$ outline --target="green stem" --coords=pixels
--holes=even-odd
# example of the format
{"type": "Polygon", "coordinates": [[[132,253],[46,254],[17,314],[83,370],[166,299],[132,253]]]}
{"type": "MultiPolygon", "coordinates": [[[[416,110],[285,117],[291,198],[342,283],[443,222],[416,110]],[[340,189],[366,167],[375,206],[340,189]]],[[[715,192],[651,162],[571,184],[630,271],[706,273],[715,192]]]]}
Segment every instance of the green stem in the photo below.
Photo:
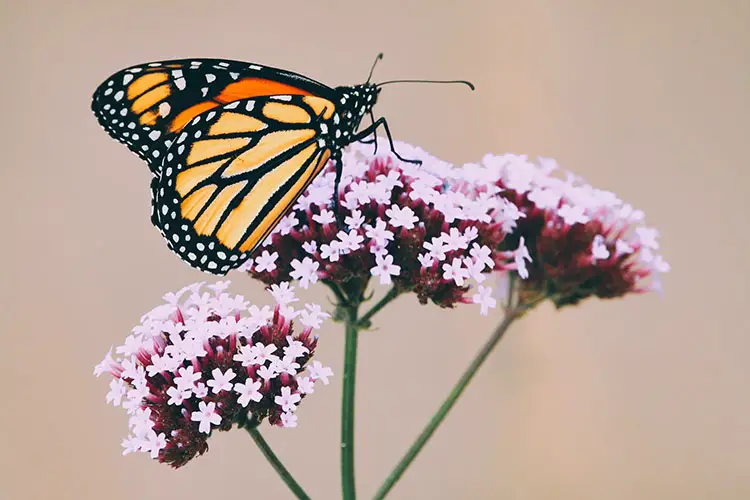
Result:
{"type": "Polygon", "coordinates": [[[310,500],[310,498],[296,481],[291,474],[282,463],[265,440],[256,427],[245,427],[245,428],[257,445],[265,457],[276,471],[284,482],[299,500],[310,500]]]}
{"type": "Polygon", "coordinates": [[[354,445],[355,437],[355,391],[358,336],[359,331],[357,318],[358,310],[358,302],[357,305],[351,305],[347,306],[345,352],[344,364],[341,427],[341,469],[342,495],[344,500],[352,500],[356,499],[355,474],[355,449],[354,445]]]}
{"type": "Polygon", "coordinates": [[[394,299],[399,295],[399,293],[394,285],[387,293],[383,298],[379,301],[369,310],[365,314],[359,318],[358,323],[363,327],[367,327],[369,321],[373,316],[394,299]]]}
{"type": "Polygon", "coordinates": [[[523,310],[508,308],[502,322],[498,326],[468,367],[433,417],[384,482],[374,496],[374,500],[380,500],[384,498],[403,474],[425,445],[444,419],[468,385],[483,363],[503,336],[511,324],[523,310]]]}
{"type": "Polygon", "coordinates": [[[349,304],[345,294],[337,283],[330,281],[326,282],[328,287],[329,287],[336,297],[339,307],[345,307],[349,304]]]}

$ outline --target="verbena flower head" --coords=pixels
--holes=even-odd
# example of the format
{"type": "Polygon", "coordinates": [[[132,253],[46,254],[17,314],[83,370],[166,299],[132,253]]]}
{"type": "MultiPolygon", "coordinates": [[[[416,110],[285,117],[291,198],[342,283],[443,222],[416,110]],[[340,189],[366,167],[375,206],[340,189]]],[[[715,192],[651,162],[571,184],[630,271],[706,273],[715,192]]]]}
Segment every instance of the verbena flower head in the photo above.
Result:
{"type": "Polygon", "coordinates": [[[288,283],[272,286],[270,291],[276,301],[276,307],[250,305],[242,296],[224,293],[230,282],[224,281],[205,287],[200,282],[164,296],[166,302],[142,317],[141,323],[112,356],[112,349],[93,372],[98,376],[107,371],[114,377],[105,400],[128,411],[131,434],[123,441],[124,454],[136,451],[149,453],[155,459],[178,468],[208,449],[207,440],[214,430],[229,430],[233,424],[257,425],[266,419],[271,425],[294,428],[297,424],[296,409],[301,400],[314,391],[317,381],[327,384],[333,372],[318,361],[311,361],[317,344],[317,337],[311,333],[329,316],[317,305],[306,304],[304,308],[294,309],[293,304],[297,299],[288,283]],[[302,323],[302,332],[296,335],[292,323],[293,318],[302,323]]]}
{"type": "Polygon", "coordinates": [[[339,227],[332,203],[336,170],[331,166],[315,180],[243,269],[267,284],[296,279],[304,289],[319,280],[346,284],[357,293],[363,293],[370,279],[383,286],[395,286],[399,292],[410,291],[416,293],[421,303],[431,301],[445,308],[462,302],[479,304],[483,315],[494,305],[490,288],[485,281],[489,273],[513,267],[512,255],[499,250],[508,230],[519,215],[515,206],[498,195],[499,189],[486,179],[477,180],[466,175],[466,170],[454,167],[402,142],[396,142],[395,147],[401,156],[422,161],[421,165],[402,162],[393,155],[387,142],[381,141],[374,156],[372,144],[352,144],[343,153],[343,174],[340,187],[340,217],[344,222],[345,228],[339,227]],[[481,285],[478,293],[470,294],[471,285],[481,285]]]}
{"type": "Polygon", "coordinates": [[[660,274],[669,271],[669,266],[659,253],[658,231],[643,224],[644,214],[618,198],[614,193],[594,188],[569,172],[561,171],[553,159],[541,158],[538,163],[530,162],[526,156],[506,154],[500,156],[488,155],[483,158],[482,165],[466,166],[471,170],[481,172],[481,176],[491,175],[496,186],[501,189],[501,196],[516,206],[521,216],[514,221],[512,234],[502,243],[505,249],[514,250],[516,271],[523,280],[518,283],[527,300],[551,299],[557,307],[574,304],[587,297],[614,298],[629,293],[661,290],[660,274]]]}

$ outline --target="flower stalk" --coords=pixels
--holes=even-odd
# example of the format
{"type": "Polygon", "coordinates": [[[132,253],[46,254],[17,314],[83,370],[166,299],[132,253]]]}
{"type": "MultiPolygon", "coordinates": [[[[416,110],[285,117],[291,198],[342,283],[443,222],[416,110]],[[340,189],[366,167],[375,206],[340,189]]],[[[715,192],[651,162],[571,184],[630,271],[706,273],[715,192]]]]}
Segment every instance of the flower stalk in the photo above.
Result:
{"type": "Polygon", "coordinates": [[[310,500],[310,498],[273,451],[269,445],[258,430],[257,426],[247,425],[245,428],[264,456],[279,475],[284,482],[299,500],[310,500]]]}
{"type": "Polygon", "coordinates": [[[357,317],[359,302],[346,306],[345,331],[345,355],[344,360],[341,429],[341,468],[342,496],[344,500],[354,500],[356,496],[355,469],[355,401],[356,371],[359,325],[357,317]]]}
{"type": "Polygon", "coordinates": [[[386,295],[369,310],[358,319],[358,324],[361,329],[366,329],[370,327],[370,321],[373,316],[398,296],[400,292],[394,286],[388,291],[386,295]]]}
{"type": "Polygon", "coordinates": [[[335,295],[338,309],[342,312],[341,316],[345,325],[345,345],[341,418],[341,474],[342,496],[344,500],[354,500],[356,496],[355,465],[355,403],[356,373],[358,342],[359,333],[370,327],[370,319],[379,311],[398,296],[398,292],[395,286],[363,315],[359,317],[359,308],[365,298],[362,293],[363,285],[355,279],[345,285],[330,282],[326,283],[335,295]]]}
{"type": "Polygon", "coordinates": [[[469,365],[439,408],[419,435],[378,490],[373,498],[375,500],[382,500],[399,480],[413,461],[421,451],[448,414],[487,358],[505,334],[513,322],[532,306],[520,304],[514,305],[514,280],[509,283],[508,301],[503,319],[469,365]]]}

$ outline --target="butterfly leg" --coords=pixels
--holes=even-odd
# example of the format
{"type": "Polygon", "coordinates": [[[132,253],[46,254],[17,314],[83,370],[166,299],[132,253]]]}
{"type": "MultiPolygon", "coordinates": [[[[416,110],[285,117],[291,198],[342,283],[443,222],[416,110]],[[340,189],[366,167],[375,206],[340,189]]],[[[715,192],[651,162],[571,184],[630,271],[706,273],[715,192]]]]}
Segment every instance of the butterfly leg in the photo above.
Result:
{"type": "Polygon", "coordinates": [[[392,136],[385,117],[381,117],[370,126],[359,132],[351,139],[356,141],[375,133],[378,127],[382,126],[386,134],[387,139],[388,139],[391,151],[398,159],[404,162],[421,165],[423,161],[416,159],[408,159],[401,157],[395,149],[392,136]]]}
{"type": "Polygon", "coordinates": [[[151,193],[152,193],[151,200],[151,222],[155,227],[159,228],[159,216],[157,208],[157,197],[159,186],[159,175],[157,174],[152,177],[150,185],[151,193]]]}
{"type": "Polygon", "coordinates": [[[364,144],[374,144],[373,155],[376,155],[378,148],[377,135],[376,130],[371,126],[375,124],[375,119],[371,110],[369,113],[371,120],[372,125],[367,128],[372,128],[372,132],[373,138],[371,139],[367,139],[363,138],[358,141],[364,144]]]}
{"type": "Polygon", "coordinates": [[[334,204],[334,211],[336,215],[338,226],[340,230],[345,230],[344,216],[340,206],[340,195],[339,191],[342,174],[343,166],[341,158],[341,152],[337,151],[333,157],[333,161],[336,168],[336,176],[335,176],[333,200],[334,204]]]}

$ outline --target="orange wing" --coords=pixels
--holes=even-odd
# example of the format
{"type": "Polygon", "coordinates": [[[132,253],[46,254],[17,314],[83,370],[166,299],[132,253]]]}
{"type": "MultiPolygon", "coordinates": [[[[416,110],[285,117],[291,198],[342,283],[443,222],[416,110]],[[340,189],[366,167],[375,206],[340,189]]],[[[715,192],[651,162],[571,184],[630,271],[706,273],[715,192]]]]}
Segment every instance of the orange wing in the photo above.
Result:
{"type": "Polygon", "coordinates": [[[216,274],[222,274],[242,264],[257,247],[264,242],[273,229],[326,164],[332,152],[325,124],[335,113],[335,103],[320,97],[299,94],[241,99],[200,114],[183,127],[166,157],[158,181],[153,184],[155,222],[164,235],[170,248],[193,267],[216,274]]]}
{"type": "Polygon", "coordinates": [[[334,92],[329,87],[299,75],[281,70],[243,62],[211,59],[196,59],[156,62],[125,69],[113,75],[99,86],[93,96],[92,109],[100,124],[112,137],[121,142],[147,162],[153,172],[158,172],[165,156],[177,133],[195,117],[209,110],[240,99],[281,94],[292,95],[317,95],[325,97],[334,92]]]}

